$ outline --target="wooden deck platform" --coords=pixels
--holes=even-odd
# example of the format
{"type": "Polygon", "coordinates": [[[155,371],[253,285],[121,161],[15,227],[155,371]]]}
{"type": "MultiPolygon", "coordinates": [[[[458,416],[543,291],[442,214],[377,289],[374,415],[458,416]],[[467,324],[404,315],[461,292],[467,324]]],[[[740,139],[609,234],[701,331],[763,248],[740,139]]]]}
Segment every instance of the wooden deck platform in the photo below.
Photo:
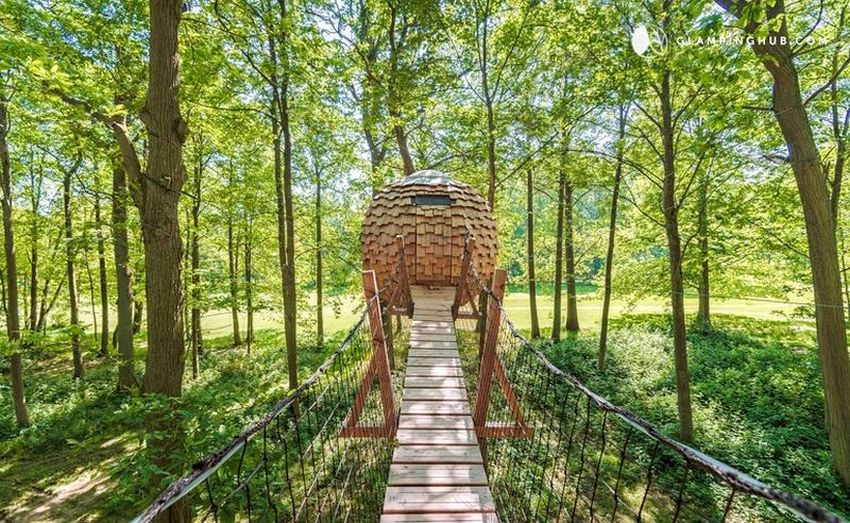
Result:
{"type": "Polygon", "coordinates": [[[397,437],[400,446],[394,451],[381,523],[419,522],[468,522],[489,523],[498,522],[470,412],[450,309],[454,294],[454,288],[431,290],[424,287],[413,287],[411,291],[415,307],[397,437]]]}

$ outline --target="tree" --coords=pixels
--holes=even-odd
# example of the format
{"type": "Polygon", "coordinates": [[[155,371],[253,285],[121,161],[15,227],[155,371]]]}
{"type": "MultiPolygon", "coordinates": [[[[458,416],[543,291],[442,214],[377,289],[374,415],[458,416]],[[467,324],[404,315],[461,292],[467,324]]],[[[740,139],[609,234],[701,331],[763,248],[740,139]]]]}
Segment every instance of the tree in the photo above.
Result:
{"type": "Polygon", "coordinates": [[[619,201],[620,186],[623,178],[624,143],[629,110],[629,103],[623,103],[618,109],[617,127],[618,131],[615,158],[615,164],[613,180],[608,231],[608,239],[605,260],[602,315],[600,327],[599,344],[597,363],[598,368],[604,370],[607,366],[607,346],[612,288],[612,276],[619,201]]]}
{"type": "Polygon", "coordinates": [[[80,339],[79,314],[79,303],[77,291],[75,259],[76,255],[76,249],[74,237],[71,204],[71,179],[78,171],[82,163],[82,156],[78,155],[74,165],[69,168],[63,169],[63,206],[64,230],[67,278],[69,293],[71,340],[73,357],[74,379],[83,379],[84,369],[82,359],[82,351],[80,339]]]}
{"type": "Polygon", "coordinates": [[[19,427],[29,426],[29,420],[24,389],[22,357],[20,351],[21,335],[18,296],[18,280],[12,219],[13,201],[12,197],[11,166],[8,141],[10,125],[8,91],[10,87],[9,78],[4,75],[0,80],[0,189],[2,189],[2,204],[5,265],[6,325],[10,348],[12,392],[16,420],[19,427]]]}
{"type": "Polygon", "coordinates": [[[848,354],[845,320],[832,206],[820,157],[802,95],[800,83],[789,36],[789,26],[784,0],[767,3],[747,1],[717,0],[718,4],[738,18],[746,32],[757,36],[750,45],[772,78],[773,86],[773,111],[787,145],[789,158],[796,180],[805,221],[814,290],[819,353],[823,377],[828,431],[834,466],[846,485],[850,485],[850,400],[850,358],[848,354]]]}
{"type": "MultiPolygon", "coordinates": [[[[148,93],[141,117],[148,132],[148,162],[144,176],[140,168],[133,169],[133,178],[139,183],[141,192],[138,204],[140,212],[145,250],[148,345],[143,391],[147,394],[161,394],[167,397],[181,396],[184,364],[182,253],[182,241],[179,230],[178,205],[185,176],[183,161],[183,145],[189,128],[181,115],[179,101],[179,72],[178,31],[184,4],[182,0],[150,0],[150,37],[148,93]]],[[[165,470],[173,470],[181,465],[174,462],[174,452],[180,444],[179,426],[173,427],[173,414],[156,409],[146,419],[147,432],[171,431],[174,436],[167,438],[156,437],[149,442],[153,462],[165,470]]],[[[187,503],[181,502],[171,507],[163,519],[169,521],[185,521],[189,520],[187,503]]]]}

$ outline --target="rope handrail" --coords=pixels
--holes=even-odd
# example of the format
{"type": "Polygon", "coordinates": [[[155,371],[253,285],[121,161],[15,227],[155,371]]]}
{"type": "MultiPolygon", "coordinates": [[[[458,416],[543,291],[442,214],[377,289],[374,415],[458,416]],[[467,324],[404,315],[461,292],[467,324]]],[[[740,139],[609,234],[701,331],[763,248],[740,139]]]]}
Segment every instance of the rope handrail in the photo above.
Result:
{"type": "Polygon", "coordinates": [[[186,496],[224,465],[251,440],[270,426],[281,414],[289,409],[330,369],[333,364],[350,346],[355,337],[366,321],[366,310],[363,310],[359,319],[347,334],[335,351],[294,391],[276,403],[268,413],[232,439],[218,450],[192,465],[192,470],[169,485],[142,513],[132,520],[133,523],[149,523],[157,516],[186,496]]]}
{"type": "MultiPolygon", "coordinates": [[[[680,489],[684,490],[687,479],[687,471],[695,466],[731,488],[732,492],[727,501],[727,506],[724,512],[724,521],[731,507],[734,496],[738,493],[744,493],[770,502],[806,521],[834,523],[843,523],[842,518],[814,502],[791,493],[770,486],[733,467],[714,458],[690,446],[664,435],[653,425],[627,409],[614,404],[607,399],[591,390],[575,377],[559,368],[550,361],[541,350],[534,346],[519,330],[508,315],[501,300],[484,284],[471,263],[470,272],[470,283],[496,304],[508,333],[527,351],[537,359],[548,374],[563,382],[586,397],[588,402],[606,414],[610,413],[627,425],[648,437],[657,445],[661,445],[679,455],[685,462],[685,476],[680,489]]],[[[605,423],[611,423],[606,419],[602,422],[603,442],[605,423]]],[[[629,444],[627,439],[623,449],[629,444]]]]}

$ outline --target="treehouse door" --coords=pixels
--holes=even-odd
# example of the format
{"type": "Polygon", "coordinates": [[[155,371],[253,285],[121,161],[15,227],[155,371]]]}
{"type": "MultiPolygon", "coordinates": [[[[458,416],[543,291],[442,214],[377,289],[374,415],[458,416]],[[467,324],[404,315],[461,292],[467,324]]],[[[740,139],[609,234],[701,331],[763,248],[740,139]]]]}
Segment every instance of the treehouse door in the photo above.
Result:
{"type": "Polygon", "coordinates": [[[416,206],[416,258],[414,280],[420,284],[446,285],[451,283],[453,263],[452,227],[453,221],[451,200],[448,196],[434,195],[414,196],[414,202],[416,206]]]}

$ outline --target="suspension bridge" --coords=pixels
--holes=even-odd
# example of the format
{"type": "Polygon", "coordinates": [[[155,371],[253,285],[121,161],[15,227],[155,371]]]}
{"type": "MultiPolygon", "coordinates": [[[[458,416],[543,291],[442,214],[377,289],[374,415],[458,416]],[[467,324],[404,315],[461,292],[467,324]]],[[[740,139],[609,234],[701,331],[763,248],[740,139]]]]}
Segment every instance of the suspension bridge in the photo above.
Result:
{"type": "Polygon", "coordinates": [[[172,509],[178,501],[188,505],[194,521],[432,522],[701,521],[799,521],[842,522],[841,518],[809,500],[771,487],[718,460],[666,436],[646,421],[600,396],[554,365],[516,329],[502,304],[507,273],[495,267],[495,226],[486,214],[473,216],[468,209],[487,209],[466,185],[426,172],[387,187],[383,204],[377,196],[364,225],[363,314],[328,359],[299,387],[221,449],[194,464],[191,471],[167,487],[134,522],[150,522],[172,509]]]}

